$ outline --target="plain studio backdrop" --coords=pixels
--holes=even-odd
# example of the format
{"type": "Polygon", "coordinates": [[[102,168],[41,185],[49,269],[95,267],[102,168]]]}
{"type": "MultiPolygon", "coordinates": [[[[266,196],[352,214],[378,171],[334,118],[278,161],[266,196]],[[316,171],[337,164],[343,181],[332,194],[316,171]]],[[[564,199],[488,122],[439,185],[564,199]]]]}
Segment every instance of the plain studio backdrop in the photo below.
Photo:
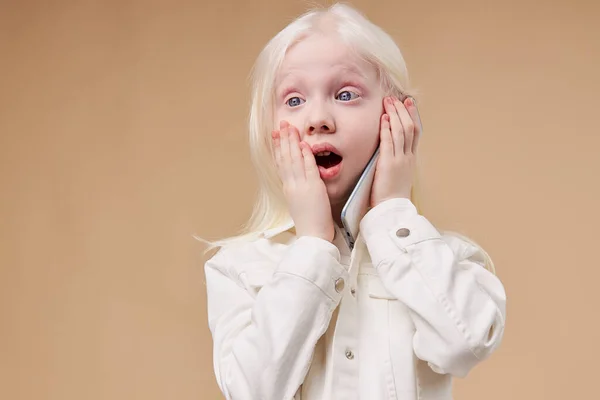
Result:
{"type": "MultiPolygon", "coordinates": [[[[202,247],[191,235],[216,238],[234,233],[250,214],[257,182],[248,157],[246,126],[249,101],[248,73],[256,56],[267,40],[307,8],[308,2],[295,0],[143,1],[3,1],[0,13],[0,398],[17,400],[176,399],[221,399],[212,370],[211,339],[207,324],[202,247]]],[[[590,399],[596,396],[600,331],[599,316],[599,176],[600,8],[597,1],[503,1],[357,1],[351,2],[395,38],[405,55],[413,85],[421,92],[418,101],[425,131],[420,150],[424,191],[424,214],[438,226],[462,232],[480,242],[492,255],[508,295],[508,325],[502,347],[464,380],[455,380],[456,399],[590,399]]]]}

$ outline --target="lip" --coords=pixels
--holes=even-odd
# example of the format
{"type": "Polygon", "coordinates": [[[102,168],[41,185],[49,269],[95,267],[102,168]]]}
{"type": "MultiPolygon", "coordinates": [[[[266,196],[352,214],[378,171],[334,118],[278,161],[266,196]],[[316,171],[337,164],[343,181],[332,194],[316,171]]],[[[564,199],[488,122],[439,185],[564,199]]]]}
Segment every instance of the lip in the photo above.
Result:
{"type": "Polygon", "coordinates": [[[329,180],[337,176],[340,172],[342,167],[343,161],[343,159],[342,161],[336,165],[332,167],[327,169],[321,166],[318,166],[320,176],[322,180],[329,180]]]}
{"type": "Polygon", "coordinates": [[[340,156],[341,156],[341,154],[337,148],[331,144],[326,142],[321,143],[310,146],[314,156],[315,155],[321,152],[328,151],[332,152],[340,156]]]}
{"type": "Polygon", "coordinates": [[[325,168],[321,166],[318,167],[320,176],[322,180],[329,180],[337,176],[340,172],[342,167],[343,161],[343,157],[340,152],[336,147],[331,144],[327,142],[323,142],[311,146],[311,149],[314,155],[326,151],[332,152],[340,156],[342,159],[338,164],[330,168],[325,168]]]}

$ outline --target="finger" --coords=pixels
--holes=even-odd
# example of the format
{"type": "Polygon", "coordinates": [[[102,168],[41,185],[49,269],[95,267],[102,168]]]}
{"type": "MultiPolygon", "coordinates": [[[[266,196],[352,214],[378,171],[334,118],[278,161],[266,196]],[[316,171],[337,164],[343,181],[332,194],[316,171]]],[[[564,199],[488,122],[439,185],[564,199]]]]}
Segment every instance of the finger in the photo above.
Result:
{"type": "Polygon", "coordinates": [[[272,145],[273,153],[278,172],[279,174],[279,167],[281,160],[281,155],[280,142],[279,131],[274,130],[271,135],[272,137],[272,145]]]}
{"type": "Polygon", "coordinates": [[[408,111],[411,117],[414,122],[414,138],[412,148],[412,152],[416,154],[417,150],[419,141],[422,135],[423,130],[419,112],[415,101],[412,97],[407,99],[408,107],[408,111]]]}
{"type": "Polygon", "coordinates": [[[386,111],[390,118],[390,127],[392,139],[394,147],[394,155],[397,156],[403,154],[404,150],[404,137],[402,124],[395,105],[394,104],[395,98],[390,97],[386,102],[386,111]]]}
{"type": "Polygon", "coordinates": [[[305,175],[307,179],[313,179],[320,178],[319,170],[313,153],[311,147],[305,142],[300,142],[300,147],[304,162],[305,175]]]}
{"type": "Polygon", "coordinates": [[[294,177],[300,179],[304,179],[305,177],[304,161],[302,153],[300,149],[300,144],[299,131],[293,126],[289,126],[289,140],[291,163],[291,167],[294,177]]]}
{"type": "Polygon", "coordinates": [[[401,121],[403,127],[404,137],[404,147],[403,151],[407,154],[412,153],[412,149],[414,136],[414,122],[411,117],[404,103],[397,99],[394,103],[401,121]]]}
{"type": "Polygon", "coordinates": [[[390,126],[390,119],[388,114],[383,114],[381,118],[380,143],[380,151],[383,157],[387,157],[391,157],[390,158],[394,156],[394,147],[393,140],[391,135],[390,126]]]}
{"type": "Polygon", "coordinates": [[[289,142],[289,130],[288,126],[286,126],[280,130],[280,136],[281,162],[280,168],[282,172],[284,180],[290,180],[293,176],[291,169],[290,145],[289,142]]]}

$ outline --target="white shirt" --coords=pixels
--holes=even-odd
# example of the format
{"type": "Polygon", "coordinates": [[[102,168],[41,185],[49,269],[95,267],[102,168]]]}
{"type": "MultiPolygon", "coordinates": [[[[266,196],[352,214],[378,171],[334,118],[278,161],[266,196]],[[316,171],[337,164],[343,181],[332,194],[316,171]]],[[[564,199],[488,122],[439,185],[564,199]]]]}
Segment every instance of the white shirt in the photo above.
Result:
{"type": "Polygon", "coordinates": [[[503,336],[506,298],[503,286],[497,277],[483,267],[483,254],[479,248],[454,236],[441,235],[427,219],[420,215],[409,199],[393,199],[382,203],[369,211],[361,222],[359,237],[353,250],[348,249],[338,229],[333,243],[314,237],[295,237],[293,223],[264,232],[259,240],[222,249],[205,264],[208,302],[208,318],[214,344],[214,368],[218,385],[226,398],[236,400],[300,400],[359,399],[442,400],[451,399],[451,376],[464,377],[476,364],[485,359],[498,347],[503,336]]]}

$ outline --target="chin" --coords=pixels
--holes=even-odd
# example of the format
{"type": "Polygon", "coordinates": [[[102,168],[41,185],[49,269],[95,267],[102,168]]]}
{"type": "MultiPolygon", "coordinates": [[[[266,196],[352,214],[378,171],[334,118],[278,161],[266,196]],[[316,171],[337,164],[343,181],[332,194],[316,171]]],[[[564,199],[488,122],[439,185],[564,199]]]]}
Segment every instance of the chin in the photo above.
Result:
{"type": "Polygon", "coordinates": [[[326,188],[328,196],[332,207],[343,206],[349,196],[350,192],[346,186],[348,185],[342,185],[341,182],[337,182],[334,184],[326,184],[326,188]]]}

